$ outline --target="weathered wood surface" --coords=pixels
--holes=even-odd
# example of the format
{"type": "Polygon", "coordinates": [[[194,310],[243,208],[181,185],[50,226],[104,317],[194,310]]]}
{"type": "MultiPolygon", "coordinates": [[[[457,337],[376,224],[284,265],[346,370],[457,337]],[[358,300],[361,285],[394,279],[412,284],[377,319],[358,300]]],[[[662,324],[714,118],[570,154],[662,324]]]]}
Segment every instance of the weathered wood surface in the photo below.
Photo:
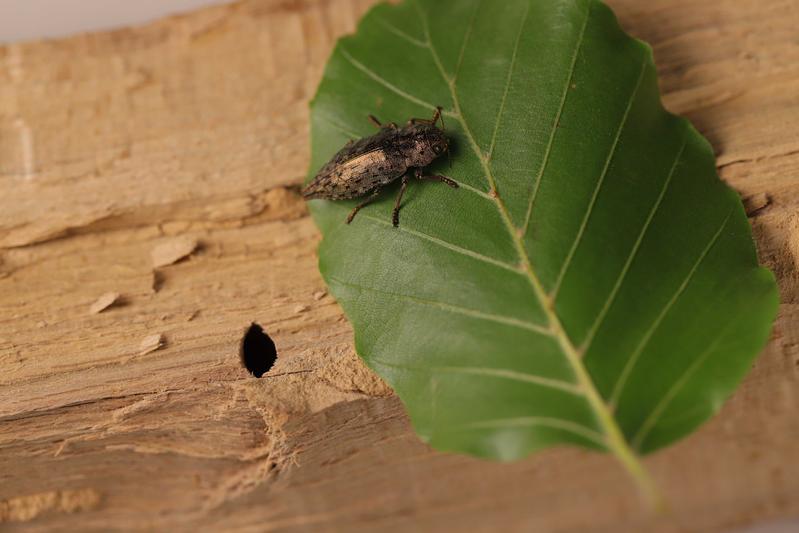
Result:
{"type": "Polygon", "coordinates": [[[3,530],[218,529],[345,531],[405,530],[650,531],[717,531],[799,515],[799,415],[799,343],[796,262],[799,256],[799,9],[796,0],[688,0],[611,0],[625,28],[653,44],[668,107],[691,118],[716,147],[721,175],[748,200],[760,256],[778,275],[783,302],[771,342],[723,413],[692,436],[646,461],[671,502],[671,513],[654,518],[640,505],[632,486],[612,458],[570,449],[551,450],[516,464],[502,465],[433,452],[414,437],[399,401],[354,358],[350,328],[330,296],[323,296],[314,253],[319,236],[294,188],[306,171],[308,103],[335,38],[350,31],[370,0],[262,0],[209,9],[138,28],[0,48],[0,526],[3,530]],[[261,323],[277,343],[280,358],[271,373],[257,381],[239,366],[238,342],[252,320],[261,323]],[[154,270],[150,251],[170,239],[187,237],[200,243],[188,259],[154,270]],[[90,305],[107,292],[120,293],[120,301],[100,313],[90,313],[90,305]],[[165,345],[147,354],[140,346],[145,337],[161,334],[165,345]]]}

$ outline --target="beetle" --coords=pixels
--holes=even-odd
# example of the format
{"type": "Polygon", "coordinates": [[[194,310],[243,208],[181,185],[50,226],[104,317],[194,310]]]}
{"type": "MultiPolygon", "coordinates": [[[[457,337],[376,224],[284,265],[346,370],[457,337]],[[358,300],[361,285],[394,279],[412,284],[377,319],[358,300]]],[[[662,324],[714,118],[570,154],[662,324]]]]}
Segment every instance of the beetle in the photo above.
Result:
{"type": "Polygon", "coordinates": [[[370,195],[354,208],[347,218],[345,223],[350,224],[360,210],[376,199],[383,187],[402,177],[402,184],[394,205],[392,220],[394,227],[398,226],[401,201],[410,179],[409,175],[412,171],[415,178],[439,181],[458,189],[458,183],[445,176],[424,174],[423,169],[444,153],[449,151],[449,142],[443,130],[444,126],[441,107],[437,107],[432,119],[411,118],[402,129],[392,122],[384,125],[371,114],[368,119],[380,130],[375,135],[350,142],[322,167],[311,182],[302,191],[303,198],[310,199],[344,200],[370,195]],[[442,130],[435,126],[440,119],[442,130]]]}

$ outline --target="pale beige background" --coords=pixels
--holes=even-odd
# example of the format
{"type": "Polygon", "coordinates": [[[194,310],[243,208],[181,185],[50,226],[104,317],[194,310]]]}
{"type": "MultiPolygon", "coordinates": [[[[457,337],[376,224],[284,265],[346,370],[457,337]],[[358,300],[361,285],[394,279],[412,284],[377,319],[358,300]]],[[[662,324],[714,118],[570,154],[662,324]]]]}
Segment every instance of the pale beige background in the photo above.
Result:
{"type": "Polygon", "coordinates": [[[162,16],[186,11],[206,5],[223,3],[223,0],[24,0],[0,0],[0,42],[7,42],[64,36],[87,31],[113,28],[143,23],[162,16]]]}

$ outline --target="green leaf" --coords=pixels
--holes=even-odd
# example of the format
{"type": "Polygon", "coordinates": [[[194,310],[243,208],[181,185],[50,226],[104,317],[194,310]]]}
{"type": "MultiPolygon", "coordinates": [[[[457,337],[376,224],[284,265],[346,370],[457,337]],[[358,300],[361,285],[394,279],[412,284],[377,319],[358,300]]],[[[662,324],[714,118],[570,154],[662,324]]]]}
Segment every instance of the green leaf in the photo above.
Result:
{"type": "Polygon", "coordinates": [[[346,141],[376,133],[365,117],[371,112],[386,122],[431,116],[436,105],[443,106],[447,130],[453,142],[452,167],[440,160],[428,170],[450,176],[462,185],[456,190],[434,182],[412,182],[402,208],[400,228],[390,225],[396,187],[390,188],[348,226],[343,223],[354,202],[311,201],[312,212],[325,237],[319,251],[322,276],[354,325],[357,351],[400,395],[420,436],[436,448],[511,461],[551,445],[570,444],[614,453],[644,487],[649,483],[637,457],[684,437],[715,413],[740,382],[767,339],[779,300],[772,273],[759,267],[748,223],[738,196],[718,179],[711,147],[686,120],[670,115],[661,105],[651,48],[623,33],[610,9],[597,0],[408,0],[396,6],[378,5],[363,18],[356,34],[337,43],[312,107],[312,176],[346,141]]]}

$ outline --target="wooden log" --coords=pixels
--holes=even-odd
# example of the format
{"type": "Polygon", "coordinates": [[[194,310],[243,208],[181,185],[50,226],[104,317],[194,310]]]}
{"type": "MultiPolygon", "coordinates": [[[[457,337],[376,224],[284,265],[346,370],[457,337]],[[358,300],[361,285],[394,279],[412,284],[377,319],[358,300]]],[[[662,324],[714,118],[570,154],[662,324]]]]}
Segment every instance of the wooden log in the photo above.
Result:
{"type": "Polygon", "coordinates": [[[799,39],[799,7],[794,0],[610,1],[627,30],[653,44],[667,107],[690,118],[714,144],[722,177],[746,198],[762,261],[778,275],[783,302],[771,341],[744,384],[716,418],[692,436],[646,460],[672,505],[669,514],[654,517],[643,506],[614,458],[572,449],[551,450],[511,465],[433,452],[414,436],[399,401],[354,355],[351,329],[317,273],[315,250],[320,238],[295,190],[308,168],[308,103],[336,37],[351,31],[371,0],[250,0],[174,17],[136,28],[0,47],[0,525],[4,530],[221,529],[344,531],[408,530],[643,531],[718,531],[799,514],[799,467],[794,460],[799,433],[799,345],[796,262],[799,257],[799,39]],[[278,360],[268,375],[256,380],[240,364],[238,344],[251,322],[260,323],[277,344],[278,360]]]}

